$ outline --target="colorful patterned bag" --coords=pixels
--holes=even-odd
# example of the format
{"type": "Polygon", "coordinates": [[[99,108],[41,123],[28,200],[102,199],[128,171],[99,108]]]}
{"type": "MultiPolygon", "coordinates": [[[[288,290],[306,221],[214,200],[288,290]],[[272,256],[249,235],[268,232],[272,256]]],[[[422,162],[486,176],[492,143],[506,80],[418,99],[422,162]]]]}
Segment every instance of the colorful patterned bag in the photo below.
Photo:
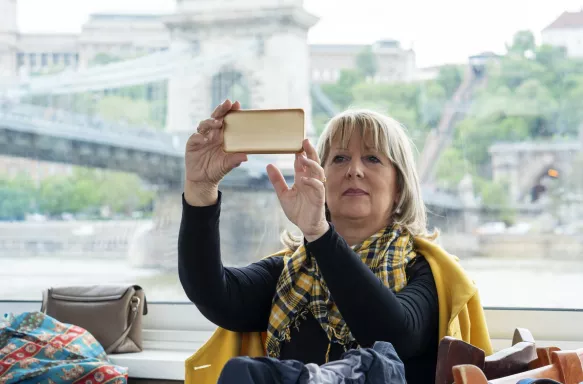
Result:
{"type": "Polygon", "coordinates": [[[29,312],[16,316],[9,314],[0,319],[0,384],[25,383],[35,384],[40,383],[54,384],[69,383],[96,384],[127,384],[127,368],[112,365],[102,347],[89,332],[77,326],[62,323],[49,316],[39,312],[29,312]]]}

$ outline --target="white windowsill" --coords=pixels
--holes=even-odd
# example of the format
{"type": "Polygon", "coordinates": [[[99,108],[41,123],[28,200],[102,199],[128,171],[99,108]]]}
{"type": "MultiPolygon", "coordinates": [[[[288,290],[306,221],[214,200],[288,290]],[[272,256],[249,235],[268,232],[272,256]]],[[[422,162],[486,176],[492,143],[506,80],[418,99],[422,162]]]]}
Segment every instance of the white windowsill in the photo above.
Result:
{"type": "Polygon", "coordinates": [[[141,378],[165,380],[176,380],[183,381],[185,374],[185,360],[193,354],[193,352],[164,350],[145,350],[140,353],[122,354],[110,355],[109,357],[113,364],[128,368],[128,373],[131,378],[141,378]]]}
{"type": "Polygon", "coordinates": [[[166,380],[178,380],[183,381],[185,374],[185,363],[186,359],[193,355],[212,335],[213,331],[212,329],[197,331],[179,331],[157,330],[144,329],[143,340],[144,351],[140,353],[120,354],[109,355],[110,360],[115,364],[120,366],[127,367],[129,376],[133,378],[142,378],[166,380]]]}

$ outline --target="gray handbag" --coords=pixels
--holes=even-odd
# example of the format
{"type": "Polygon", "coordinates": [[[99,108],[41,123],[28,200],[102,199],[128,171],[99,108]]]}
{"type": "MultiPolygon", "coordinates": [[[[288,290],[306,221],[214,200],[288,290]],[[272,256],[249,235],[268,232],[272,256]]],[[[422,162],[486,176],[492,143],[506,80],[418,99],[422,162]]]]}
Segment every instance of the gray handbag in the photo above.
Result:
{"type": "Polygon", "coordinates": [[[92,286],[78,286],[52,287],[43,292],[42,312],[62,322],[79,326],[89,331],[102,346],[107,354],[141,352],[143,348],[142,327],[142,317],[147,314],[147,305],[144,291],[140,286],[134,285],[94,285],[92,286]]]}

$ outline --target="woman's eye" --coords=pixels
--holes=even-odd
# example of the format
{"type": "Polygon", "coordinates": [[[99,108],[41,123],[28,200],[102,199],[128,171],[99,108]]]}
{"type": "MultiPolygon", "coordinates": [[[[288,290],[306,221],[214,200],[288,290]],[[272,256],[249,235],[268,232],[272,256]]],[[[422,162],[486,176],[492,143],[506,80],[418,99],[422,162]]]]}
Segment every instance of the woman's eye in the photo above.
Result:
{"type": "Polygon", "coordinates": [[[342,162],[347,158],[344,156],[336,155],[338,156],[334,156],[333,161],[333,163],[338,163],[342,162]]]}
{"type": "Polygon", "coordinates": [[[375,156],[369,156],[368,155],[367,160],[374,163],[379,163],[381,162],[380,159],[379,159],[375,156]]]}

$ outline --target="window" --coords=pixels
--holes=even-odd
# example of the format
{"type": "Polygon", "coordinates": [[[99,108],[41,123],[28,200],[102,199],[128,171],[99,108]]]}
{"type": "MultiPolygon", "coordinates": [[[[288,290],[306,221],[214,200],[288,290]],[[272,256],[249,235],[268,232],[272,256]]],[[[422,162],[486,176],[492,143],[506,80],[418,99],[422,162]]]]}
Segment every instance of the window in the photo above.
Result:
{"type": "MultiPolygon", "coordinates": [[[[503,308],[583,309],[583,175],[582,109],[583,89],[583,59],[561,49],[568,37],[547,33],[544,46],[535,37],[569,6],[559,0],[548,6],[508,7],[489,2],[480,16],[462,9],[461,18],[468,21],[459,36],[475,36],[461,44],[443,44],[452,39],[442,25],[458,25],[459,17],[446,10],[431,9],[421,28],[412,18],[413,6],[380,1],[338,2],[328,6],[315,0],[305,0],[305,8],[324,20],[309,31],[296,26],[266,32],[248,31],[233,31],[213,23],[171,25],[174,29],[185,28],[197,55],[180,56],[169,31],[162,25],[145,33],[140,28],[126,31],[133,36],[116,36],[107,25],[95,25],[95,39],[84,44],[97,51],[132,49],[126,41],[162,41],[173,49],[151,50],[138,59],[127,57],[111,66],[84,69],[82,76],[66,71],[54,76],[38,74],[23,79],[23,98],[9,103],[0,100],[0,135],[10,136],[10,147],[0,141],[0,156],[11,157],[10,166],[0,166],[0,300],[38,300],[40,289],[55,284],[137,282],[145,287],[150,301],[187,303],[176,272],[176,244],[180,215],[183,172],[181,152],[187,135],[196,129],[181,122],[206,119],[211,109],[227,98],[240,100],[244,107],[306,108],[315,135],[321,132],[332,114],[351,107],[371,108],[394,117],[405,125],[418,151],[417,162],[430,227],[440,228],[440,244],[456,256],[479,286],[485,306],[503,308]],[[355,48],[378,40],[379,47],[397,52],[389,64],[355,48]],[[358,28],[334,21],[333,10],[342,8],[358,28]],[[514,31],[507,35],[489,33],[487,20],[501,20],[500,31],[514,31]],[[263,53],[236,50],[258,40],[263,53]],[[527,24],[517,23],[526,11],[541,12],[527,24]],[[394,25],[400,39],[390,41],[386,25],[394,25]],[[326,83],[312,90],[310,81],[326,83]],[[57,247],[44,247],[49,241],[57,247]]],[[[280,249],[279,233],[290,226],[265,176],[265,157],[252,156],[253,163],[242,165],[221,187],[224,193],[221,221],[222,246],[226,265],[244,265],[280,249]]],[[[75,65],[79,57],[67,39],[53,43],[69,53],[29,52],[34,48],[24,33],[17,57],[18,66],[75,65]]],[[[149,13],[137,2],[119,0],[119,12],[149,13]]],[[[216,7],[217,14],[229,7],[235,18],[238,14],[237,2],[206,2],[204,7],[216,7]]],[[[50,39],[58,39],[60,26],[55,24],[50,39]]],[[[80,28],[84,20],[67,20],[80,28]]],[[[289,155],[277,160],[289,165],[289,155]]],[[[311,19],[297,16],[306,24],[311,19]]],[[[435,3],[424,0],[426,8],[435,3]]]]}

